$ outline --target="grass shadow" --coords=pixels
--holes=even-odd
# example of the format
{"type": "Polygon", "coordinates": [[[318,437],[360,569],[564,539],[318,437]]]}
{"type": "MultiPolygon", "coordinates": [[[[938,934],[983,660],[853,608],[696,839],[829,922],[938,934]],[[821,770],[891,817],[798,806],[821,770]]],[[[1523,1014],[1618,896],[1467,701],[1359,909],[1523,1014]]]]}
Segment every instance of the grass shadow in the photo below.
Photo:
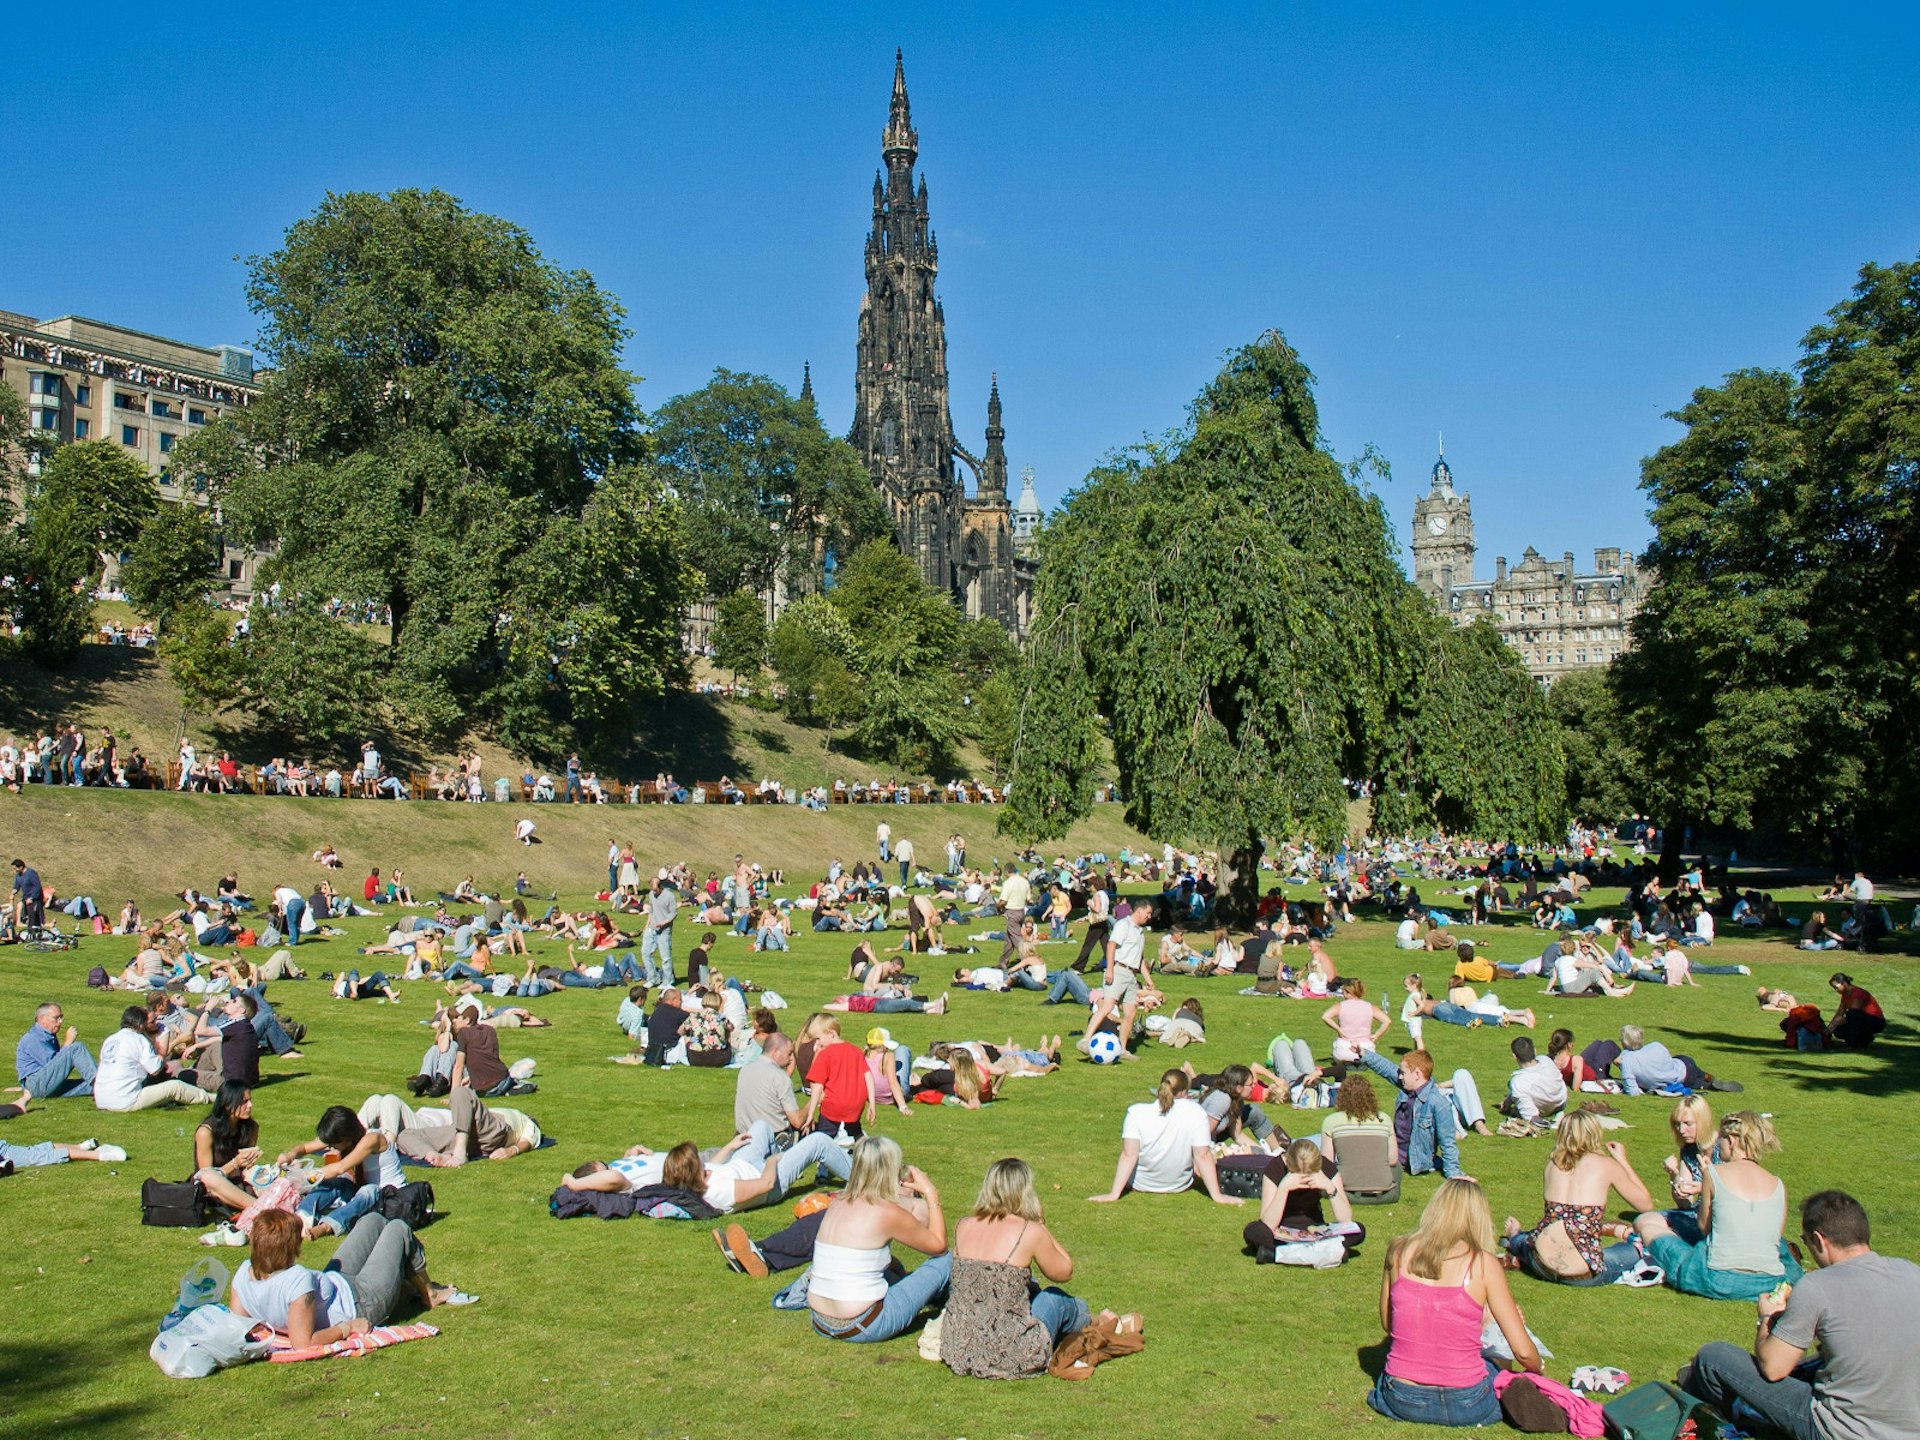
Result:
{"type": "MultiPolygon", "coordinates": [[[[1839,1084],[1855,1094],[1880,1097],[1920,1092],[1920,1037],[1910,1026],[1892,1021],[1871,1046],[1810,1053],[1786,1049],[1777,1032],[1745,1033],[1672,1027],[1676,1049],[1695,1041],[1729,1050],[1753,1052],[1762,1057],[1771,1056],[1776,1063],[1766,1066],[1769,1074],[1804,1090],[1828,1090],[1839,1084]],[[1844,1062],[1853,1060],[1872,1061],[1871,1069],[1844,1062]]],[[[1733,1076],[1746,1084],[1749,1077],[1733,1076]]]]}
{"type": "Polygon", "coordinates": [[[72,1398],[77,1385],[101,1377],[106,1361],[115,1366],[137,1362],[148,1342],[116,1332],[111,1335],[97,1333],[83,1344],[57,1344],[21,1339],[0,1340],[0,1376],[6,1377],[0,1392],[0,1429],[19,1427],[17,1433],[29,1433],[43,1440],[63,1436],[88,1437],[129,1433],[136,1417],[145,1414],[144,1406],[122,1400],[77,1405],[72,1398]]]}
{"type": "Polygon", "coordinates": [[[1377,1381],[1383,1373],[1389,1347],[1387,1340],[1383,1339],[1358,1347],[1356,1351],[1356,1359],[1359,1366],[1370,1380],[1377,1381]]]}

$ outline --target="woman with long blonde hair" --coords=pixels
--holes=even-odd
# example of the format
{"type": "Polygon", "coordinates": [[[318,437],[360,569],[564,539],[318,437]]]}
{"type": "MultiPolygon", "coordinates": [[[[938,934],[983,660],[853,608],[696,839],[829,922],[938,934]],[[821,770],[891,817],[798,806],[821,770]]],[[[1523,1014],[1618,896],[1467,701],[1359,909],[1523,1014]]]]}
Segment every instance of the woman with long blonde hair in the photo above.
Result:
{"type": "Polygon", "coordinates": [[[1630,1165],[1623,1143],[1608,1141],[1600,1116],[1582,1109],[1561,1116],[1543,1178],[1544,1206],[1542,1219],[1532,1230],[1523,1230],[1515,1217],[1506,1218],[1504,1245],[1517,1266],[1545,1281],[1585,1286],[1609,1284],[1636,1267],[1641,1257],[1627,1227],[1606,1221],[1606,1201],[1616,1191],[1635,1212],[1652,1209],[1652,1195],[1630,1165]]]}
{"type": "Polygon", "coordinates": [[[1484,1193],[1474,1180],[1444,1180],[1423,1210],[1418,1231],[1391,1241],[1386,1254],[1379,1300],[1381,1324],[1390,1337],[1384,1371],[1366,1398],[1371,1408],[1390,1418],[1433,1425],[1476,1426],[1499,1423],[1502,1412],[1493,1386],[1494,1366],[1482,1358],[1480,1340],[1484,1314],[1491,1312],[1521,1370],[1541,1374],[1541,1359],[1513,1298],[1495,1248],[1491,1215],[1484,1193]]]}
{"type": "Polygon", "coordinates": [[[846,1189],[826,1208],[815,1240],[808,1296],[815,1331],[827,1338],[866,1343],[888,1340],[904,1331],[925,1305],[938,1304],[947,1294],[951,1265],[938,1190],[919,1167],[903,1166],[900,1147],[888,1137],[866,1134],[854,1144],[846,1189]],[[912,1273],[892,1283],[886,1278],[895,1241],[930,1256],[912,1273]]]}
{"type": "MultiPolygon", "coordinates": [[[[956,1374],[993,1379],[1025,1378],[1043,1373],[1057,1341],[1093,1322],[1087,1304],[1057,1288],[1073,1276],[1073,1260],[1047,1227],[1031,1168],[1021,1159],[1007,1157],[989,1167],[973,1211],[955,1227],[950,1298],[941,1327],[941,1358],[956,1374]],[[1035,1289],[1029,1279],[1035,1266],[1054,1285],[1035,1289]]],[[[1137,1313],[1118,1318],[1103,1310],[1100,1319],[1122,1333],[1137,1333],[1141,1322],[1137,1313]]]]}
{"type": "Polygon", "coordinates": [[[1715,1125],[1710,1105],[1704,1095],[1692,1094],[1683,1097],[1677,1102],[1669,1118],[1669,1125],[1675,1140],[1676,1153],[1663,1160],[1675,1206],[1660,1213],[1673,1233],[1695,1245],[1703,1238],[1698,1207],[1703,1185],[1703,1141],[1709,1154],[1714,1146],[1715,1125]]]}
{"type": "Polygon", "coordinates": [[[1703,1156],[1697,1225],[1704,1239],[1693,1243],[1676,1233],[1661,1213],[1642,1213],[1634,1227],[1674,1289],[1712,1299],[1756,1299],[1784,1281],[1797,1284],[1803,1272],[1782,1240],[1788,1204],[1785,1183],[1763,1166],[1760,1158],[1781,1148],[1770,1119],[1749,1109],[1724,1116],[1710,1152],[1703,1156]]]}

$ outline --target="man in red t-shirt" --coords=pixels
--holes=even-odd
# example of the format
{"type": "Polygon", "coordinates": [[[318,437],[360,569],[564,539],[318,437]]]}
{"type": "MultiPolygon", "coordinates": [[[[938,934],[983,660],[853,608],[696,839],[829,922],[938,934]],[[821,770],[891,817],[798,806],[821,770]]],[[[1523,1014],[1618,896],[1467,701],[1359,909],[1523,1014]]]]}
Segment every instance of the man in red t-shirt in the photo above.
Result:
{"type": "Polygon", "coordinates": [[[819,1033],[814,1056],[804,1078],[811,1090],[803,1130],[818,1118],[824,1133],[855,1141],[863,1134],[863,1123],[871,1123],[875,1117],[876,1095],[873,1075],[860,1048],[842,1039],[836,1021],[819,1033]]]}
{"type": "Polygon", "coordinates": [[[381,885],[378,867],[372,867],[364,882],[363,893],[364,900],[369,903],[375,902],[381,892],[381,885]]]}

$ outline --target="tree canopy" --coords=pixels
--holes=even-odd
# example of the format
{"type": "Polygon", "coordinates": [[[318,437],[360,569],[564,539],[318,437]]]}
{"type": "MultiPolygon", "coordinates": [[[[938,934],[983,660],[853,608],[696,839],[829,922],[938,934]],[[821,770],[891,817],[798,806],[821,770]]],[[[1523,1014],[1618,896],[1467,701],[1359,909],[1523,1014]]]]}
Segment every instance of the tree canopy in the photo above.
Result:
{"type": "Polygon", "coordinates": [[[262,318],[261,348],[273,371],[258,401],[188,459],[204,470],[229,530],[239,541],[275,551],[259,574],[288,610],[285,622],[255,624],[240,645],[239,693],[277,705],[276,679],[298,660],[354,659],[358,704],[315,702],[296,718],[313,738],[350,738],[369,707],[432,737],[449,738],[475,722],[534,754],[622,739],[635,701],[661,691],[680,665],[676,632],[691,578],[679,555],[677,505],[642,457],[639,415],[617,353],[625,334],[622,308],[586,275],[545,261],[525,231],[435,191],[335,194],[289,230],[282,249],[250,261],[249,302],[262,318]],[[362,627],[343,637],[322,636],[326,625],[362,627]]]}
{"type": "Polygon", "coordinates": [[[1804,338],[1797,374],[1745,369],[1698,391],[1674,416],[1687,433],[1644,463],[1642,479],[1656,536],[1645,558],[1660,579],[1633,624],[1633,647],[1615,665],[1615,685],[1634,744],[1645,807],[1665,816],[1672,835],[1694,820],[1826,841],[1844,853],[1866,834],[1903,856],[1914,848],[1920,775],[1911,744],[1920,661],[1913,639],[1920,610],[1920,389],[1920,262],[1864,267],[1853,293],[1804,338]]]}

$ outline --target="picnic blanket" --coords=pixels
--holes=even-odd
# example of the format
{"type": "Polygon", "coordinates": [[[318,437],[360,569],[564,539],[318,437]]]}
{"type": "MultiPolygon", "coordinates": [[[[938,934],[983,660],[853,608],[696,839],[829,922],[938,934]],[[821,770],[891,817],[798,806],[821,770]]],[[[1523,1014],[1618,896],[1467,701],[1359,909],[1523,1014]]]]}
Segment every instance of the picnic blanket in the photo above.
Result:
{"type": "Polygon", "coordinates": [[[274,1347],[268,1357],[270,1363],[292,1363],[332,1357],[357,1357],[401,1343],[436,1336],[440,1333],[438,1327],[423,1322],[378,1327],[325,1344],[294,1347],[286,1337],[277,1332],[269,1343],[274,1347]]]}

